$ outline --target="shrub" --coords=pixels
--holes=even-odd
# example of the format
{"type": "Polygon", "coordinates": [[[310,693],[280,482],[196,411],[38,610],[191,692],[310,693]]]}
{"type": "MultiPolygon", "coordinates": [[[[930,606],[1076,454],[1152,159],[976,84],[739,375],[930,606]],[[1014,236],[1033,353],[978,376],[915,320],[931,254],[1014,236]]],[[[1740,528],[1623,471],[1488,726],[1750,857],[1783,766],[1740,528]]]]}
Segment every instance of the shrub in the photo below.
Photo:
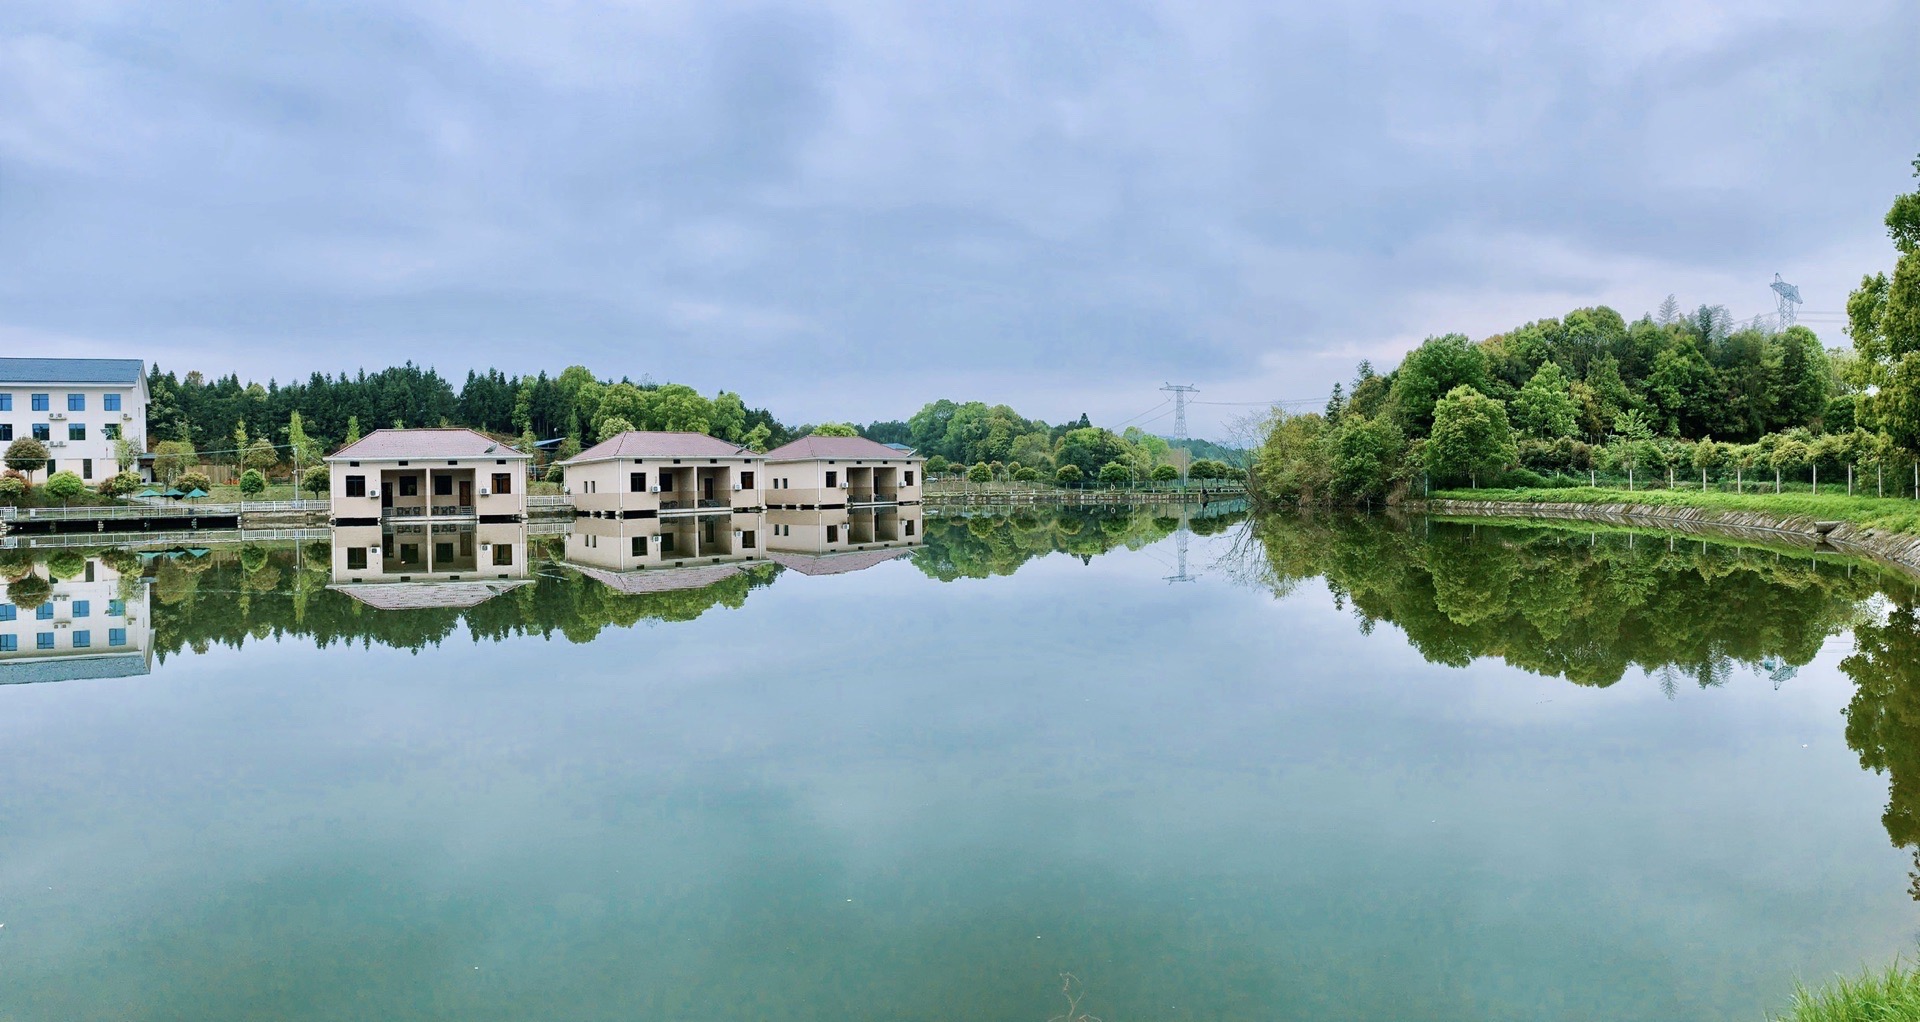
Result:
{"type": "Polygon", "coordinates": [[[24,478],[17,473],[10,472],[0,478],[0,502],[12,505],[18,505],[23,501],[30,488],[24,478]]]}
{"type": "Polygon", "coordinates": [[[1160,465],[1153,469],[1151,478],[1157,482],[1170,482],[1179,479],[1179,471],[1174,465],[1160,465]]]}
{"type": "Polygon", "coordinates": [[[173,484],[175,488],[185,492],[190,492],[196,488],[204,492],[211,492],[213,484],[211,480],[204,472],[190,471],[177,476],[173,484]]]}
{"type": "Polygon", "coordinates": [[[1023,466],[1013,473],[1015,481],[1028,482],[1038,481],[1040,477],[1040,472],[1035,468],[1028,466],[1023,466]]]}
{"type": "Polygon", "coordinates": [[[267,482],[260,470],[250,468],[239,479],[239,490],[245,496],[255,496],[265,491],[267,482]]]}
{"type": "Polygon", "coordinates": [[[143,484],[140,475],[131,471],[122,471],[101,482],[96,489],[102,496],[112,497],[125,496],[137,491],[143,484]]]}
{"type": "Polygon", "coordinates": [[[992,477],[992,471],[986,463],[977,463],[968,470],[967,477],[970,481],[977,483],[985,483],[990,481],[992,477]]]}
{"type": "Polygon", "coordinates": [[[83,480],[75,473],[63,470],[55,473],[48,479],[43,488],[48,497],[66,503],[84,493],[87,488],[83,480]]]}
{"type": "Polygon", "coordinates": [[[1069,464],[1058,467],[1055,473],[1055,481],[1061,485],[1070,486],[1078,484],[1082,479],[1082,473],[1079,467],[1075,465],[1069,464]]]}

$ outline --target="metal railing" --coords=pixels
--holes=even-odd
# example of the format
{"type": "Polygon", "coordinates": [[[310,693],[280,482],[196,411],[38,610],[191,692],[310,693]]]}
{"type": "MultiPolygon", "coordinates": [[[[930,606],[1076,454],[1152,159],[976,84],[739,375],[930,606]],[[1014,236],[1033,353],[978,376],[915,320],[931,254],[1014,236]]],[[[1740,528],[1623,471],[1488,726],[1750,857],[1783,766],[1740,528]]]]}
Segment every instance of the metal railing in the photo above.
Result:
{"type": "Polygon", "coordinates": [[[468,518],[477,516],[477,509],[471,505],[437,505],[430,508],[418,506],[396,506],[382,508],[382,520],[422,518],[468,518]]]}
{"type": "Polygon", "coordinates": [[[526,499],[526,506],[530,509],[555,509],[572,507],[572,498],[564,495],[529,495],[526,499]]]}

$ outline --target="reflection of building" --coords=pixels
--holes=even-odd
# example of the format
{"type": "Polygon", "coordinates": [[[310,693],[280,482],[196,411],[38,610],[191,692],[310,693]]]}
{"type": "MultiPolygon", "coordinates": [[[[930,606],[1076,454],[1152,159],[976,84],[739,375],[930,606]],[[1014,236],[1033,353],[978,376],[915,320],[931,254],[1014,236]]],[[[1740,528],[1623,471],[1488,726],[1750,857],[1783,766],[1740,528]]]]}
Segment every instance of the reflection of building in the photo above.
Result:
{"type": "Polygon", "coordinates": [[[20,607],[9,600],[24,582],[0,583],[0,684],[135,676],[150,673],[151,627],[149,587],[138,576],[125,577],[97,559],[88,559],[83,575],[51,582],[49,599],[35,607],[20,607]]]}
{"type": "Polygon", "coordinates": [[[633,519],[583,518],[574,521],[566,540],[566,562],[585,575],[624,593],[638,593],[702,587],[767,560],[765,515],[760,513],[716,514],[633,519]]]}
{"type": "Polygon", "coordinates": [[[130,460],[146,449],[146,414],[148,399],[144,361],[137,359],[0,357],[0,449],[14,440],[31,436],[47,445],[50,458],[43,471],[42,479],[60,470],[70,470],[92,485],[119,472],[120,439],[127,440],[130,460]]]}
{"type": "Polygon", "coordinates": [[[422,523],[335,527],[332,534],[331,587],[380,610],[471,606],[530,581],[527,527],[519,523],[422,523]]]}
{"type": "Polygon", "coordinates": [[[562,463],[568,495],[577,511],[588,516],[632,518],[707,512],[758,510],[761,506],[761,456],[749,449],[699,433],[627,431],[602,442],[562,463]]]}
{"type": "Polygon", "coordinates": [[[921,481],[924,459],[912,452],[903,452],[862,437],[814,436],[803,437],[766,453],[766,503],[769,508],[816,509],[881,504],[918,504],[921,500],[921,481]]]}
{"type": "Polygon", "coordinates": [[[330,518],[338,525],[433,518],[448,521],[508,522],[525,519],[528,456],[471,429],[379,429],[325,459],[330,470],[330,518]]]}
{"type": "Polygon", "coordinates": [[[767,543],[773,560],[785,567],[810,575],[835,574],[861,570],[901,555],[924,543],[922,508],[916,506],[818,510],[779,510],[767,512],[767,543]]]}

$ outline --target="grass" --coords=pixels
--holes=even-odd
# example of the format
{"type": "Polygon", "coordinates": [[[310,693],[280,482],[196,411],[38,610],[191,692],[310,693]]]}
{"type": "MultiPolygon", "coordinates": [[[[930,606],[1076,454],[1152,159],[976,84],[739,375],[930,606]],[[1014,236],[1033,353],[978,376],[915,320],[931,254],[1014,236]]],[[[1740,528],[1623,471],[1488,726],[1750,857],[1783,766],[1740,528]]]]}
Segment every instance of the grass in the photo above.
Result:
{"type": "Polygon", "coordinates": [[[1845,522],[1884,531],[1920,535],[1920,500],[1803,492],[1738,494],[1709,490],[1631,490],[1607,487],[1573,487],[1565,488],[1479,489],[1435,490],[1432,497],[1444,499],[1519,503],[1631,504],[1650,506],[1767,513],[1845,522]]]}
{"type": "Polygon", "coordinates": [[[1775,1022],[1913,1022],[1920,1019],[1920,975],[1897,962],[1880,971],[1866,970],[1856,977],[1841,977],[1814,992],[1797,985],[1790,1013],[1775,1017],[1775,1022]]]}

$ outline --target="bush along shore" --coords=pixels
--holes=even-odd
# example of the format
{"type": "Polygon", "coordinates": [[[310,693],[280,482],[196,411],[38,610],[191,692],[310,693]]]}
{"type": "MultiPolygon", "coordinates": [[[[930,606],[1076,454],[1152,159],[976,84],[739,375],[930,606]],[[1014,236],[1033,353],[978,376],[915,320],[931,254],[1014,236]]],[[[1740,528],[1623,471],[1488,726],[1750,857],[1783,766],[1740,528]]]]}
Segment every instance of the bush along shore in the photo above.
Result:
{"type": "Polygon", "coordinates": [[[1816,990],[1797,987],[1790,1012],[1775,1017],[1775,1022],[1890,1022],[1920,1019],[1920,973],[1897,962],[1879,971],[1867,970],[1856,976],[1838,978],[1816,990]]]}

